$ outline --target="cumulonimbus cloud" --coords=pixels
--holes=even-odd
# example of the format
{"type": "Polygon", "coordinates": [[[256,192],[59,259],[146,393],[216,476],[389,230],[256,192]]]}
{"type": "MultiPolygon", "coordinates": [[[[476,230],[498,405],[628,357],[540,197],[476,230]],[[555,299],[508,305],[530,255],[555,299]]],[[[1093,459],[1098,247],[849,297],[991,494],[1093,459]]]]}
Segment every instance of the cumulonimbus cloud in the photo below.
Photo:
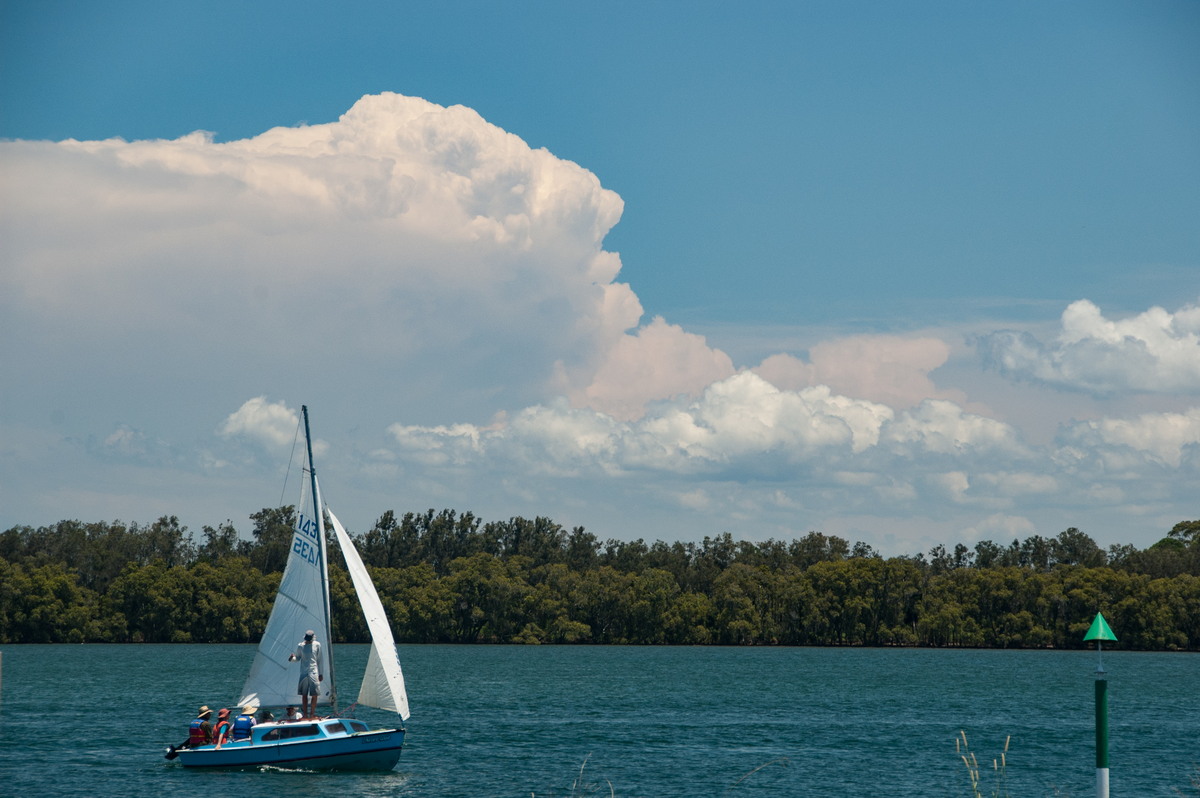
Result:
{"type": "MultiPolygon", "coordinates": [[[[364,97],[334,123],[275,128],[249,139],[221,142],[201,131],[175,140],[0,142],[5,202],[0,223],[5,268],[0,271],[0,310],[26,328],[32,340],[55,341],[68,318],[76,343],[90,344],[135,361],[160,360],[159,351],[193,349],[255,353],[295,370],[304,357],[320,360],[336,373],[350,350],[375,368],[438,376],[413,387],[429,391],[429,405],[477,417],[494,412],[471,397],[513,408],[560,393],[580,405],[632,419],[649,401],[697,392],[734,371],[730,358],[696,336],[658,318],[639,328],[643,309],[630,287],[618,281],[620,257],[602,247],[605,236],[621,217],[623,202],[591,173],[485,121],[472,109],[387,93],[364,97]]],[[[192,369],[211,365],[212,357],[194,360],[192,369]]]]}
{"type": "Polygon", "coordinates": [[[1028,332],[1005,330],[983,336],[978,340],[979,351],[986,365],[1013,379],[1035,381],[1060,388],[1104,395],[1120,392],[1200,393],[1200,305],[1187,305],[1172,313],[1157,306],[1130,318],[1108,320],[1096,305],[1087,300],[1077,300],[1062,313],[1060,333],[1052,343],[1044,344],[1028,332]]]}

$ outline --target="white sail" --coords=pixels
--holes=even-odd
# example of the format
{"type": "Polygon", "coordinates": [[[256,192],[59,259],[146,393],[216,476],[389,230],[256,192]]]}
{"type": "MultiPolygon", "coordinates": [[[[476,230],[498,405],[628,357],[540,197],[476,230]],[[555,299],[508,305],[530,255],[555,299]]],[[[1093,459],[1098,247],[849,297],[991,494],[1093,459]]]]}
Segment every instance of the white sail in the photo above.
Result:
{"type": "Polygon", "coordinates": [[[409,718],[408,700],[403,676],[390,626],[374,585],[349,535],[330,510],[329,517],[342,552],[372,637],[372,643],[364,676],[357,702],[363,705],[396,712],[405,720],[409,718]]]}
{"type": "Polygon", "coordinates": [[[245,684],[238,705],[281,706],[296,704],[298,700],[299,666],[287,660],[309,629],[317,631],[321,647],[321,670],[324,677],[319,703],[330,704],[331,674],[328,666],[331,641],[323,639],[329,626],[324,591],[323,548],[319,524],[312,518],[305,516],[303,507],[293,530],[292,545],[272,611],[245,684]]]}

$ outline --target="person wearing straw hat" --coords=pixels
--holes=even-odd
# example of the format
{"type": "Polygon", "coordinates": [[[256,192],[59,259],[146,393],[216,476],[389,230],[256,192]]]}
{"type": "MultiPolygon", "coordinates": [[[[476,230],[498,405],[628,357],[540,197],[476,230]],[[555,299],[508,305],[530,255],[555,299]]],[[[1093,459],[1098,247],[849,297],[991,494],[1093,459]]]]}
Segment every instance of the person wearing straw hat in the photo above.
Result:
{"type": "Polygon", "coordinates": [[[295,651],[289,656],[288,661],[300,661],[300,679],[298,685],[298,693],[301,699],[301,714],[306,719],[316,719],[316,711],[320,688],[319,683],[324,680],[320,662],[321,645],[315,638],[315,631],[307,630],[303,640],[297,646],[295,651]]]}
{"type": "Polygon", "coordinates": [[[251,705],[247,705],[242,707],[241,713],[237,715],[233,723],[231,736],[233,741],[248,739],[251,737],[251,730],[257,723],[255,716],[258,707],[251,705]]]}
{"type": "Polygon", "coordinates": [[[213,730],[210,720],[212,712],[206,705],[200,707],[196,717],[189,726],[188,740],[176,746],[171,744],[165,758],[173,759],[177,756],[176,751],[180,749],[197,747],[211,743],[213,739],[213,730]]]}

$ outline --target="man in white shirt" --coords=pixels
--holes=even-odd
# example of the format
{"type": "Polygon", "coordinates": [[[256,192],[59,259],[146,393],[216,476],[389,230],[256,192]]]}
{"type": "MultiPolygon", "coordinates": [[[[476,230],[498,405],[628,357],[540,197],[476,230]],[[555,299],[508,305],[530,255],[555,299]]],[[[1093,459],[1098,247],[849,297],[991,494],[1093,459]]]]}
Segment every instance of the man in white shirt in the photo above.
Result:
{"type": "Polygon", "coordinates": [[[301,711],[304,719],[316,719],[316,710],[320,689],[319,683],[323,680],[320,663],[320,643],[315,640],[315,631],[307,630],[303,641],[297,645],[296,651],[289,656],[289,662],[299,660],[301,664],[298,691],[301,701],[301,711]]]}

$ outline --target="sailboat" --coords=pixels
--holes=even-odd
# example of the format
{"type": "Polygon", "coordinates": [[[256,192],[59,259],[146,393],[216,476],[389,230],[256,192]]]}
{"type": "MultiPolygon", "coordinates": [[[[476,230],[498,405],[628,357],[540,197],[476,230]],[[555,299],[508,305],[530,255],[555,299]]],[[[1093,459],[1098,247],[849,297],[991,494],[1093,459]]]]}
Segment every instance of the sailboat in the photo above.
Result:
{"type": "Polygon", "coordinates": [[[326,770],[391,770],[399,760],[405,734],[403,722],[409,718],[407,693],[390,626],[372,580],[343,525],[322,502],[313,461],[307,406],[302,406],[309,473],[293,532],[292,544],[275,602],[237,706],[255,708],[296,704],[300,671],[289,659],[307,630],[317,630],[323,677],[317,705],[330,707],[330,716],[316,720],[267,722],[252,727],[250,739],[172,750],[183,766],[236,768],[265,766],[326,770]],[[325,520],[327,514],[373,638],[356,704],[397,713],[399,723],[397,728],[371,730],[362,720],[339,716],[333,651],[325,520]]]}

